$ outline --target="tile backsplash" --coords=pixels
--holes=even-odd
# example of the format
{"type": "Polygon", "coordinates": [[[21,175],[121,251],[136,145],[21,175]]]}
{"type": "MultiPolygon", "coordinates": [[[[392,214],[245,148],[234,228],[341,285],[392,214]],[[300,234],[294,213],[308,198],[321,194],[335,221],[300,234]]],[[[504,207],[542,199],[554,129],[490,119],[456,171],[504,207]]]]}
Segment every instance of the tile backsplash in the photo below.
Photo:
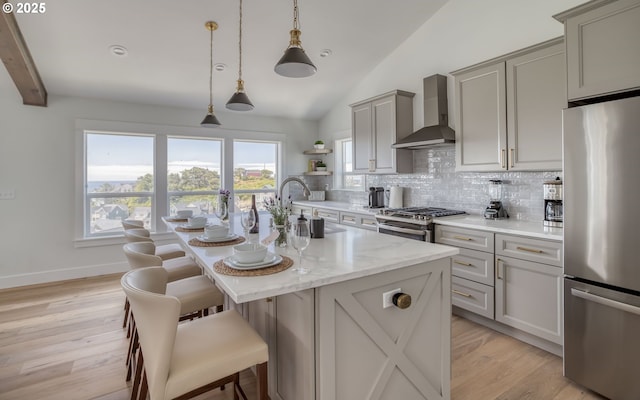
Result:
{"type": "MultiPolygon", "coordinates": [[[[511,218],[523,220],[538,221],[543,220],[543,182],[554,179],[558,176],[562,177],[562,171],[520,172],[455,172],[455,146],[446,146],[414,151],[414,174],[382,175],[366,175],[366,187],[381,186],[387,189],[392,186],[400,186],[404,188],[404,206],[430,206],[464,210],[471,214],[482,214],[489,201],[487,190],[491,179],[503,179],[503,201],[511,218]]],[[[326,200],[341,201],[364,205],[368,204],[367,191],[330,190],[326,196],[326,200]]],[[[329,179],[314,177],[306,180],[313,190],[322,190],[329,179]]]]}

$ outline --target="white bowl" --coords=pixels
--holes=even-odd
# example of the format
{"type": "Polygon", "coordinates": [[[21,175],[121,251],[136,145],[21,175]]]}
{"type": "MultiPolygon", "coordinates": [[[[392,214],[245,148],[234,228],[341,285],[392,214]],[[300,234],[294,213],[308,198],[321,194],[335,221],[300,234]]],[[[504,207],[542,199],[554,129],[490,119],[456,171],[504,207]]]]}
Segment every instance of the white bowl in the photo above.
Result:
{"type": "Polygon", "coordinates": [[[191,210],[179,210],[177,211],[176,212],[176,216],[180,218],[188,218],[192,217],[193,213],[193,211],[191,210]]]}
{"type": "Polygon", "coordinates": [[[257,243],[243,243],[233,247],[234,259],[240,263],[256,263],[261,261],[265,259],[267,254],[267,247],[257,243]]]}
{"type": "Polygon", "coordinates": [[[205,217],[189,217],[188,219],[188,223],[189,227],[194,228],[200,228],[205,227],[205,226],[207,222],[207,218],[205,217]]]}
{"type": "Polygon", "coordinates": [[[210,239],[223,238],[228,236],[229,231],[229,227],[221,225],[213,225],[209,226],[205,226],[204,234],[206,238],[210,239]]]}

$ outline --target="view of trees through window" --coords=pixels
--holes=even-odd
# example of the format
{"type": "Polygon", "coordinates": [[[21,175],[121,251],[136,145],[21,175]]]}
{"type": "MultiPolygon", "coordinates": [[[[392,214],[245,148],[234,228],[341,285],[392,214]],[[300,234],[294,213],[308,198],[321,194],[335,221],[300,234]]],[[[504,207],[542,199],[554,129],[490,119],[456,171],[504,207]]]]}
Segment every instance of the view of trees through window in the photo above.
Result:
{"type": "Polygon", "coordinates": [[[236,210],[250,208],[251,196],[256,195],[256,205],[261,210],[265,198],[275,197],[276,190],[279,143],[272,142],[233,140],[233,181],[223,185],[222,155],[223,141],[219,139],[187,138],[158,135],[103,133],[99,132],[86,132],[85,137],[85,180],[85,236],[96,236],[112,234],[122,230],[121,221],[126,218],[143,220],[147,229],[154,226],[153,219],[156,214],[154,199],[168,199],[163,203],[167,211],[157,210],[163,215],[173,215],[177,210],[186,209],[194,210],[194,214],[212,214],[219,199],[219,190],[230,190],[235,194],[230,207],[236,210]],[[166,181],[162,172],[160,179],[154,168],[154,161],[158,165],[166,165],[166,181]],[[165,155],[158,153],[156,148],[167,148],[165,155]],[[157,140],[166,140],[166,145],[157,146],[157,140]]]}

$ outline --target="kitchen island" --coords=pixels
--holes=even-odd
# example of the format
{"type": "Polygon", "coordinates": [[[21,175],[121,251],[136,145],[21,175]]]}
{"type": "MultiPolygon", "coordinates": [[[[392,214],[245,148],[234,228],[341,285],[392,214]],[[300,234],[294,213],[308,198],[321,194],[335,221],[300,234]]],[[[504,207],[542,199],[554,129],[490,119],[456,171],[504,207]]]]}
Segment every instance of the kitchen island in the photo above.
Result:
{"type": "MultiPolygon", "coordinates": [[[[410,240],[346,226],[327,223],[325,239],[313,239],[303,257],[303,263],[312,271],[304,276],[289,270],[266,276],[242,277],[223,275],[213,269],[213,263],[232,254],[232,247],[199,247],[188,245],[189,240],[202,233],[176,232],[178,238],[227,296],[227,307],[238,309],[269,344],[269,392],[272,399],[294,400],[313,399],[450,399],[450,257],[458,253],[456,248],[410,240]],[[383,294],[397,289],[411,297],[411,305],[404,310],[394,306],[383,308],[383,294]]],[[[260,214],[261,234],[248,238],[254,242],[268,235],[268,214],[260,214]]],[[[297,255],[292,248],[274,248],[272,243],[270,250],[298,261],[297,255]]],[[[238,234],[243,233],[236,215],[231,217],[230,227],[238,234]]],[[[178,224],[167,223],[172,229],[178,224]]]]}

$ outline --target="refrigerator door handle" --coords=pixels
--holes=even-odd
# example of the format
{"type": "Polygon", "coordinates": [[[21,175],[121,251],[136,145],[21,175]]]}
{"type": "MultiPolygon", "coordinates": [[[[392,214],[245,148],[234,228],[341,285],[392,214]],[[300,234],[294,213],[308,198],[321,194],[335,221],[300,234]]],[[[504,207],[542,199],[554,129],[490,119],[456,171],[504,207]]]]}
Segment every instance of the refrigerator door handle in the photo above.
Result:
{"type": "Polygon", "coordinates": [[[580,290],[571,287],[571,294],[574,296],[603,305],[623,311],[635,314],[640,316],[640,307],[638,307],[627,304],[599,296],[580,290]]]}

